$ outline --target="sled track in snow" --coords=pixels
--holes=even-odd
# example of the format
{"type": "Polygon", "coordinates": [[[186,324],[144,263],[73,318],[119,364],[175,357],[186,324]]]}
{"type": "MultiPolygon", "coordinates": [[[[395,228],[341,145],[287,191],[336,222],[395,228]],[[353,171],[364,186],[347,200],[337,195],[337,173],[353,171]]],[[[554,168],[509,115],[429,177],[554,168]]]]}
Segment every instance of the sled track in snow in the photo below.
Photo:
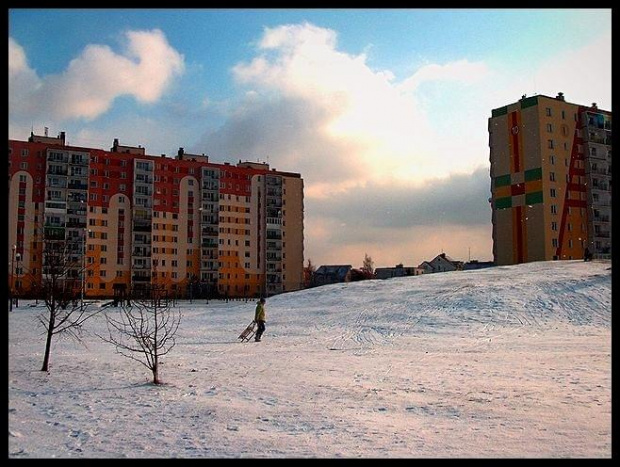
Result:
{"type": "Polygon", "coordinates": [[[300,292],[312,301],[311,309],[290,310],[292,315],[309,320],[308,327],[321,334],[328,348],[336,350],[352,350],[360,354],[371,352],[375,346],[393,345],[395,339],[429,333],[453,332],[458,330],[474,339],[498,336],[524,328],[538,329],[559,324],[609,326],[611,321],[611,268],[601,264],[593,266],[594,272],[588,275],[582,274],[583,262],[565,261],[497,267],[478,271],[465,271],[325,286],[300,292]],[[548,269],[541,280],[540,268],[548,269]],[[340,329],[335,335],[333,329],[340,329]]]}

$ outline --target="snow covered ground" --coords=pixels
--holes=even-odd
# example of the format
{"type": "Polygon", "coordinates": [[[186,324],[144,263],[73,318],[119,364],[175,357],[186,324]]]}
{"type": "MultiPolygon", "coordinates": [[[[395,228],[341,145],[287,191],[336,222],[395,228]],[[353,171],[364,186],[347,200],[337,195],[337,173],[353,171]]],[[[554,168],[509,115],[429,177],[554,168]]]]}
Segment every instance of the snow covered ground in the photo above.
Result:
{"type": "Polygon", "coordinates": [[[45,309],[23,303],[9,315],[9,458],[220,458],[253,457],[282,458],[525,458],[611,458],[611,262],[544,262],[386,280],[338,284],[270,297],[267,301],[267,330],[261,343],[242,343],[236,338],[253,317],[255,302],[179,302],[183,314],[176,347],[165,357],[161,375],[166,385],[153,386],[147,368],[116,353],[114,347],[93,335],[106,328],[103,315],[87,323],[83,344],[60,338],[53,343],[50,373],[40,372],[45,342],[35,317],[45,309]]]}

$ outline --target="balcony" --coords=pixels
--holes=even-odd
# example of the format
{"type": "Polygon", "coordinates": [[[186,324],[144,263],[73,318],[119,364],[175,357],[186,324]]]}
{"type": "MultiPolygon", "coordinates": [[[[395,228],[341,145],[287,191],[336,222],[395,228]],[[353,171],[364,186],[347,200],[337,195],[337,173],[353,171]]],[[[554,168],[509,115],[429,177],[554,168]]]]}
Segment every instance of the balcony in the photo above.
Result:
{"type": "Polygon", "coordinates": [[[133,275],[132,277],[132,281],[137,282],[146,283],[150,283],[150,274],[149,276],[133,275]]]}
{"type": "Polygon", "coordinates": [[[56,226],[44,226],[44,233],[45,239],[50,240],[65,240],[65,228],[56,226]]]}
{"type": "Polygon", "coordinates": [[[151,256],[151,252],[150,248],[142,247],[135,247],[133,251],[133,256],[144,257],[149,257],[151,256]]]}
{"type": "Polygon", "coordinates": [[[203,228],[201,233],[203,237],[217,237],[218,235],[218,229],[216,228],[206,227],[208,228],[203,228]]]}
{"type": "Polygon", "coordinates": [[[68,184],[68,188],[70,189],[83,190],[87,190],[88,188],[87,184],[85,183],[81,183],[73,181],[68,184]]]}
{"type": "Polygon", "coordinates": [[[61,176],[67,176],[68,172],[68,171],[65,167],[59,166],[50,166],[47,171],[48,175],[61,176]]]}
{"type": "Polygon", "coordinates": [[[134,223],[133,228],[134,231],[137,232],[150,232],[152,231],[152,227],[151,224],[146,225],[138,224],[134,223]]]}

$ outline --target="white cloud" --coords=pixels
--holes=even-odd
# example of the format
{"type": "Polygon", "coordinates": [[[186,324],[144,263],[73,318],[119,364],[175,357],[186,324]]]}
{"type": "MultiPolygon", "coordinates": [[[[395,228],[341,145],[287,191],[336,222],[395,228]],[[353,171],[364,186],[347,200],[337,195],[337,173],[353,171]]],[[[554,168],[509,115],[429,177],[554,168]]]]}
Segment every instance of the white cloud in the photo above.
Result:
{"type": "Polygon", "coordinates": [[[435,64],[425,65],[417,71],[409,78],[403,81],[400,87],[403,91],[416,91],[422,82],[435,81],[458,81],[467,84],[472,84],[480,81],[486,78],[489,73],[488,67],[482,62],[477,62],[473,63],[465,59],[443,65],[435,64]]]}
{"type": "MultiPolygon", "coordinates": [[[[329,159],[321,158],[321,154],[308,154],[316,165],[326,164],[343,169],[337,176],[338,185],[330,190],[323,178],[315,177],[312,170],[304,173],[309,192],[319,196],[321,192],[341,189],[343,185],[352,185],[353,175],[358,184],[368,180],[390,182],[394,180],[421,182],[430,177],[435,178],[472,168],[471,161],[464,158],[437,156],[438,143],[442,139],[429,124],[428,117],[414,92],[416,82],[448,79],[466,84],[484,78],[486,71],[485,65],[464,60],[441,66],[431,64],[402,84],[394,83],[394,75],[388,70],[373,70],[367,65],[365,54],[353,55],[337,50],[337,37],[334,31],[306,23],[266,29],[259,46],[259,55],[248,63],[240,63],[233,69],[234,75],[239,82],[253,88],[257,94],[282,101],[305,102],[307,107],[318,109],[322,119],[312,121],[314,138],[349,148],[355,151],[334,155],[337,159],[348,163],[335,163],[332,153],[329,159]],[[348,173],[347,168],[354,166],[356,170],[348,173]]],[[[271,154],[272,159],[286,159],[286,155],[271,154]]],[[[270,115],[262,115],[263,125],[270,115]]]]}
{"type": "Polygon", "coordinates": [[[607,110],[611,110],[612,71],[611,66],[611,31],[578,49],[568,51],[547,61],[534,75],[539,93],[554,96],[559,92],[564,92],[567,101],[578,104],[589,105],[593,102],[597,102],[598,107],[607,110]]]}
{"type": "Polygon", "coordinates": [[[170,46],[162,32],[156,29],[151,31],[128,31],[125,35],[126,41],[124,54],[117,54],[106,45],[88,45],[80,55],[71,61],[64,73],[40,77],[28,66],[23,48],[11,38],[9,42],[9,77],[10,115],[13,120],[44,118],[48,120],[83,119],[94,119],[108,110],[116,97],[129,94],[142,103],[155,103],[169,87],[175,77],[184,71],[184,57],[170,46]]]}

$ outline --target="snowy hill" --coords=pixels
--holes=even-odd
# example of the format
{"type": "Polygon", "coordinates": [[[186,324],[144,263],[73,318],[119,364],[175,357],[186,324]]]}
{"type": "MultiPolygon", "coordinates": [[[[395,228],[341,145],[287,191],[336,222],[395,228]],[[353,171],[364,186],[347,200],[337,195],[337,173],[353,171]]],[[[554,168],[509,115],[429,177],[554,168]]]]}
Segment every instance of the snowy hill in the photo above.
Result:
{"type": "Polygon", "coordinates": [[[147,369],[115,353],[114,348],[95,337],[93,332],[106,328],[103,316],[89,322],[83,344],[58,339],[54,342],[50,374],[39,372],[45,342],[35,318],[43,309],[23,305],[9,315],[9,457],[209,457],[373,457],[611,457],[611,262],[562,261],[533,263],[476,270],[330,285],[271,297],[267,301],[267,330],[261,343],[240,343],[236,338],[253,316],[255,302],[179,302],[183,315],[176,348],[166,357],[162,369],[163,386],[152,387],[147,369]]]}

